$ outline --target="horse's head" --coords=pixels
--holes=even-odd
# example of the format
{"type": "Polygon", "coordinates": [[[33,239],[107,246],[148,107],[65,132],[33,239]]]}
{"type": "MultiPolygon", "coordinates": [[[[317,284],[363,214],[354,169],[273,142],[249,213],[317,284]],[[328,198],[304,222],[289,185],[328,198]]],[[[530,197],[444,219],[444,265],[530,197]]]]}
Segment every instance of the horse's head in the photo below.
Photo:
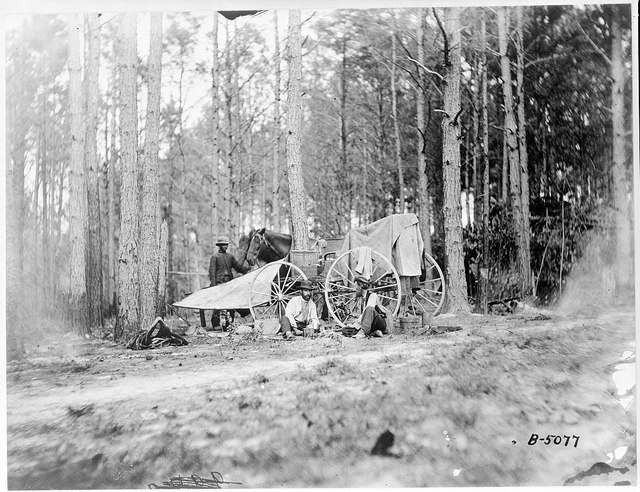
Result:
{"type": "Polygon", "coordinates": [[[255,231],[252,229],[247,235],[243,235],[240,237],[238,249],[238,254],[237,258],[240,263],[248,262],[247,255],[252,238],[255,231]]]}
{"type": "Polygon", "coordinates": [[[251,265],[255,265],[258,259],[261,247],[264,241],[264,229],[260,229],[262,230],[252,231],[247,250],[246,251],[246,258],[247,262],[251,265]]]}

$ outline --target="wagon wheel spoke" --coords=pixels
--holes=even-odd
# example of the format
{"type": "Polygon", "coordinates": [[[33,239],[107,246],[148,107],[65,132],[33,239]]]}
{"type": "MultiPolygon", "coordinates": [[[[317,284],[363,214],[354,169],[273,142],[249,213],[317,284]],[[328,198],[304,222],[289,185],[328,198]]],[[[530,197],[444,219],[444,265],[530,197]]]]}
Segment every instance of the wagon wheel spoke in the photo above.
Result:
{"type": "Polygon", "coordinates": [[[438,303],[433,300],[427,296],[422,294],[419,291],[412,296],[412,303],[414,299],[419,305],[423,305],[424,303],[428,303],[434,307],[434,308],[438,306],[438,303]]]}
{"type": "Polygon", "coordinates": [[[350,292],[343,292],[345,293],[339,292],[333,292],[328,295],[333,299],[334,299],[338,300],[343,298],[348,299],[353,297],[353,294],[350,292]]]}
{"type": "Polygon", "coordinates": [[[372,272],[371,281],[373,283],[375,283],[379,281],[383,278],[388,275],[393,274],[393,271],[390,269],[385,269],[380,275],[376,276],[375,275],[375,271],[376,271],[378,267],[377,266],[373,273],[372,272]]]}
{"type": "MultiPolygon", "coordinates": [[[[346,276],[341,272],[338,270],[336,270],[332,273],[335,273],[339,275],[345,279],[349,284],[351,284],[354,282],[347,277],[349,276],[346,276]]],[[[327,278],[331,278],[329,275],[327,278]]]]}
{"type": "Polygon", "coordinates": [[[337,290],[346,290],[350,292],[355,292],[355,287],[347,286],[333,282],[328,279],[326,285],[329,287],[334,288],[337,290]]]}

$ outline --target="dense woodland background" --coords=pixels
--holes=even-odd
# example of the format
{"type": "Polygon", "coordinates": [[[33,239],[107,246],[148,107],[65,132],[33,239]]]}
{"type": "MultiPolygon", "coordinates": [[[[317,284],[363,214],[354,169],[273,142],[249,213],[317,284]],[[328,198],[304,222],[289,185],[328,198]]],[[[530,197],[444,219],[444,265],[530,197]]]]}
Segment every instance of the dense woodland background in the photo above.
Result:
{"type": "Polygon", "coordinates": [[[478,305],[477,276],[488,269],[488,300],[517,297],[550,304],[558,299],[574,266],[597,237],[605,288],[616,290],[632,285],[632,157],[631,7],[607,5],[439,9],[390,9],[311,11],[264,11],[231,19],[230,13],[83,14],[8,16],[6,38],[7,180],[7,312],[9,353],[20,356],[22,336],[40,320],[66,320],[84,334],[105,326],[105,319],[117,314],[120,335],[136,330],[184,294],[208,286],[207,265],[218,235],[229,234],[233,243],[255,226],[294,234],[296,249],[307,249],[307,237],[329,239],[393,213],[413,212],[419,216],[426,245],[446,273],[452,312],[478,305]]]}

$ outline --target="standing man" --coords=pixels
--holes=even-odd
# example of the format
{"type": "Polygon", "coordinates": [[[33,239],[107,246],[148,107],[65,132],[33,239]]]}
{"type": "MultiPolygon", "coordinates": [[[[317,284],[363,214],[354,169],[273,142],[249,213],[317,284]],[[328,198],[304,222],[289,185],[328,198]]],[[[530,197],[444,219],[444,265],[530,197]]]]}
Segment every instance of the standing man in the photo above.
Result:
{"type": "Polygon", "coordinates": [[[232,269],[237,271],[237,272],[242,274],[246,273],[248,269],[239,264],[235,257],[227,251],[230,240],[225,236],[221,236],[215,245],[218,246],[218,252],[213,255],[210,260],[209,270],[210,286],[214,286],[225,283],[234,278],[233,277],[232,269]]]}
{"type": "Polygon", "coordinates": [[[312,282],[304,279],[300,284],[300,295],[291,298],[286,307],[284,316],[280,320],[281,331],[285,339],[291,338],[295,335],[299,336],[303,335],[303,330],[310,329],[314,334],[319,328],[319,320],[315,303],[311,299],[313,288],[312,282]]]}
{"type": "MultiPolygon", "coordinates": [[[[216,243],[218,247],[218,252],[213,254],[210,260],[209,271],[210,286],[214,286],[223,284],[233,279],[233,269],[241,274],[245,274],[249,270],[238,263],[233,255],[226,251],[230,242],[228,236],[221,236],[216,243]]],[[[220,310],[214,310],[211,319],[212,327],[220,326],[220,310]]],[[[204,317],[201,313],[201,322],[204,322],[204,317]]],[[[233,318],[233,310],[231,313],[231,321],[233,318]]]]}

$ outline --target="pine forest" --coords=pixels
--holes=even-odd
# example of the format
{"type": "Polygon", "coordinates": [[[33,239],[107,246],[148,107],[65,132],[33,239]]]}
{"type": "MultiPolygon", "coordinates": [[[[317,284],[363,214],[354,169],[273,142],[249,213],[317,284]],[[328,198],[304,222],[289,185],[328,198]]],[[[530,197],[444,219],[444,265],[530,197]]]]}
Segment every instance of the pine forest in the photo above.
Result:
{"type": "Polygon", "coordinates": [[[577,271],[584,267],[595,302],[614,303],[621,292],[633,292],[633,105],[631,4],[301,10],[78,13],[7,15],[5,21],[6,145],[7,344],[9,357],[21,357],[25,338],[38,326],[61,322],[83,337],[107,328],[117,340],[136,332],[185,295],[208,286],[207,267],[219,236],[228,236],[234,253],[242,235],[259,228],[293,235],[295,249],[308,250],[315,241],[342,238],[350,230],[393,214],[417,214],[425,246],[442,268],[448,284],[448,312],[481,312],[488,302],[517,298],[539,306],[558,303],[577,271]]]}

